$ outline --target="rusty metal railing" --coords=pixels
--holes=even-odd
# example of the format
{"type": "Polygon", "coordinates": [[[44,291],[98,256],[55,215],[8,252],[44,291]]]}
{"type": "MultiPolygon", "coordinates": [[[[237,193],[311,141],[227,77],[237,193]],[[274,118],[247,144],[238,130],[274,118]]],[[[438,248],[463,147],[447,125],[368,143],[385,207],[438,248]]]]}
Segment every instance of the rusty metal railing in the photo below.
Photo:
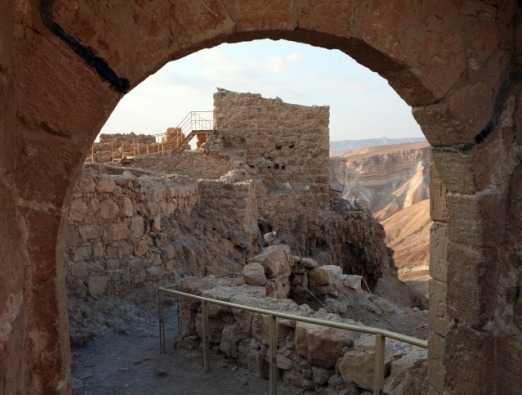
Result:
{"type": "Polygon", "coordinates": [[[200,296],[170,288],[161,287],[157,288],[158,303],[158,319],[160,339],[160,353],[166,353],[165,321],[162,308],[162,293],[178,296],[178,313],[177,318],[179,331],[180,320],[179,311],[179,297],[183,297],[201,301],[202,315],[202,341],[203,367],[206,372],[209,368],[208,355],[209,329],[208,322],[208,304],[214,304],[259,314],[268,317],[269,339],[269,395],[277,395],[277,366],[276,362],[277,350],[277,324],[279,319],[295,321],[337,329],[375,335],[375,354],[373,386],[375,395],[380,395],[384,387],[385,369],[385,350],[386,338],[392,339],[426,349],[428,345],[427,341],[410,336],[379,328],[333,321],[301,316],[245,305],[228,302],[217,299],[200,296]]]}

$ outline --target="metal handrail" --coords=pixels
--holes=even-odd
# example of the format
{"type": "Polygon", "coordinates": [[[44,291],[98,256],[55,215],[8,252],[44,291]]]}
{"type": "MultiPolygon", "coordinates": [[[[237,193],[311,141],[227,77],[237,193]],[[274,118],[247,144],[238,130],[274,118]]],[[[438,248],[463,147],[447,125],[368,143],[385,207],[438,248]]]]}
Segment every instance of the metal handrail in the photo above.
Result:
{"type": "MultiPolygon", "coordinates": [[[[136,141],[132,142],[122,143],[116,147],[116,152],[112,144],[110,149],[111,153],[111,159],[114,159],[114,151],[123,159],[125,152],[131,152],[131,156],[149,155],[150,153],[156,154],[160,153],[162,154],[168,151],[177,152],[195,136],[192,132],[205,133],[209,133],[214,130],[213,111],[206,111],[189,111],[186,115],[178,124],[176,128],[180,129],[185,137],[182,141],[178,141],[175,145],[174,149],[171,148],[172,144],[165,144],[163,140],[167,136],[166,132],[149,134],[155,138],[155,143],[143,144],[137,143],[136,141]],[[145,150],[144,155],[140,152],[145,150]],[[151,146],[153,148],[151,153],[151,146]]],[[[89,159],[92,163],[96,162],[95,155],[95,142],[91,146],[91,154],[89,159]]]]}
{"type": "MultiPolygon", "coordinates": [[[[401,334],[384,329],[327,320],[290,314],[251,306],[234,303],[192,294],[174,289],[162,287],[158,287],[158,317],[160,336],[160,351],[165,353],[165,326],[161,306],[161,293],[171,294],[202,301],[202,333],[203,363],[205,371],[209,369],[208,358],[208,303],[214,304],[261,314],[269,317],[269,362],[270,366],[269,373],[269,395],[277,395],[277,368],[276,364],[277,342],[277,320],[281,319],[307,323],[326,327],[375,335],[375,359],[374,382],[374,394],[380,394],[384,386],[385,364],[385,344],[386,338],[392,339],[426,349],[428,345],[427,341],[410,336],[401,334]]],[[[178,323],[180,318],[178,313],[178,323]]]]}
{"type": "Polygon", "coordinates": [[[188,135],[191,132],[195,130],[213,130],[213,111],[190,111],[185,117],[178,125],[177,127],[182,131],[184,135],[188,135]]]}

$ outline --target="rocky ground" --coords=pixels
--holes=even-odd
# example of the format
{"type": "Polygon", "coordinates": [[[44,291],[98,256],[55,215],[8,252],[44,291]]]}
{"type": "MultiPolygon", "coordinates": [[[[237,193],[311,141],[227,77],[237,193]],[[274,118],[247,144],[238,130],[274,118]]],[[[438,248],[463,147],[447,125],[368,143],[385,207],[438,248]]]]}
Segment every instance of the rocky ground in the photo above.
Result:
{"type": "MultiPolygon", "coordinates": [[[[265,368],[255,365],[251,345],[262,344],[256,359],[265,355],[263,327],[252,322],[252,338],[242,340],[235,331],[230,332],[230,314],[214,309],[211,315],[211,370],[207,374],[202,371],[199,335],[190,332],[194,320],[199,321],[198,312],[182,301],[181,308],[184,336],[174,345],[178,328],[175,301],[171,300],[163,305],[167,323],[167,354],[160,354],[157,317],[157,297],[153,288],[135,290],[124,297],[108,296],[86,300],[70,298],[70,324],[73,353],[74,393],[78,395],[133,394],[241,394],[247,391],[253,394],[265,394],[268,386],[265,368]]],[[[274,261],[275,251],[286,251],[286,246],[275,246],[256,257],[245,268],[243,276],[224,277],[186,278],[181,285],[187,291],[234,302],[331,320],[338,320],[384,328],[425,339],[428,333],[427,312],[394,304],[383,298],[360,289],[360,276],[346,276],[325,266],[317,268],[313,260],[301,258],[292,269],[292,280],[288,283],[290,273],[282,266],[284,262],[274,261]],[[297,291],[297,276],[303,264],[306,268],[307,283],[314,296],[310,300],[297,291]],[[249,285],[244,282],[264,282],[266,286],[249,285]],[[285,297],[290,294],[300,300],[300,304],[285,297]],[[262,267],[262,274],[256,272],[255,264],[262,267]],[[266,297],[267,292],[277,297],[266,297]],[[340,281],[351,286],[340,285],[340,281]]],[[[298,324],[296,330],[296,354],[291,343],[279,343],[280,394],[364,394],[365,380],[372,375],[372,368],[364,367],[373,347],[373,337],[344,334],[340,337],[337,331],[323,331],[298,324]],[[354,353],[358,356],[356,369],[349,366],[355,360],[345,357],[354,353]],[[361,377],[354,378],[358,384],[351,381],[354,372],[362,371],[361,377]],[[336,359],[352,347],[336,365],[336,359]],[[351,379],[343,379],[348,373],[351,379]],[[345,336],[348,342],[343,346],[345,336]],[[295,364],[296,368],[287,370],[295,364]]],[[[387,380],[388,388],[394,388],[411,379],[409,371],[413,368],[421,369],[420,378],[424,373],[424,365],[420,364],[426,355],[390,342],[392,356],[386,363],[392,374],[387,380]]],[[[391,390],[386,394],[401,394],[391,390]]]]}

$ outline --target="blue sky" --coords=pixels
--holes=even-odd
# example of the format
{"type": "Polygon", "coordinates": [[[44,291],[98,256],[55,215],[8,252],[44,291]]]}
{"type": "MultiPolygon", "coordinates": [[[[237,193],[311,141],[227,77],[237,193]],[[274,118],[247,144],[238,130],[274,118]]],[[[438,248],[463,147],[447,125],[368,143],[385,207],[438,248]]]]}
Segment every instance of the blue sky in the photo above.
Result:
{"type": "Polygon", "coordinates": [[[104,133],[121,132],[158,133],[176,125],[190,110],[212,110],[212,95],[218,87],[234,91],[260,93],[265,97],[279,97],[286,102],[309,105],[330,105],[330,139],[335,140],[383,137],[421,137],[422,133],[411,113],[411,109],[379,75],[360,65],[344,53],[286,41],[257,40],[259,41],[234,44],[224,44],[214,48],[203,50],[168,64],[140,84],[122,99],[102,129],[104,133]]]}

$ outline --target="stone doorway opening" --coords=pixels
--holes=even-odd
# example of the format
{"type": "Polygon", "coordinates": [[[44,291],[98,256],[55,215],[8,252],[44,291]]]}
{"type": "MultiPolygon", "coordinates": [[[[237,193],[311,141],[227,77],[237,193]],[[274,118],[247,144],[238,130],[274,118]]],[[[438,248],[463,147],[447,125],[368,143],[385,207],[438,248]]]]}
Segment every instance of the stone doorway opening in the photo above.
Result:
{"type": "MultiPolygon", "coordinates": [[[[169,64],[124,98],[103,129],[109,132],[96,141],[74,191],[65,229],[65,262],[69,301],[75,391],[93,393],[108,391],[158,391],[164,387],[186,385],[150,349],[156,340],[154,287],[175,282],[201,292],[194,284],[230,282],[234,287],[244,268],[260,266],[250,262],[268,251],[286,256],[298,266],[305,262],[305,268],[293,269],[291,275],[267,280],[266,295],[313,308],[304,314],[324,314],[423,338],[427,337],[427,314],[412,307],[426,306],[419,296],[400,283],[380,226],[369,210],[370,202],[362,202],[351,182],[363,183],[359,174],[345,174],[342,180],[330,180],[340,171],[334,168],[336,160],[329,158],[332,136],[370,139],[354,141],[361,148],[395,143],[394,150],[405,150],[396,143],[412,141],[379,138],[394,121],[397,129],[409,127],[419,133],[409,107],[401,101],[383,79],[364,69],[344,54],[288,42],[263,41],[219,47],[206,51],[184,68],[169,64]],[[212,132],[199,150],[179,150],[164,139],[152,140],[160,128],[171,132],[171,124],[192,108],[185,104],[186,93],[176,98],[169,90],[193,91],[194,108],[214,108],[212,132]],[[213,87],[227,81],[217,76],[234,70],[228,81],[238,87],[250,78],[261,80],[260,87],[277,82],[275,93],[290,94],[297,101],[327,103],[330,107],[292,104],[250,93],[237,93],[213,87]],[[298,91],[299,81],[312,81],[311,76],[328,63],[347,72],[330,71],[328,88],[318,89],[322,83],[298,91]],[[351,86],[359,101],[377,103],[382,96],[388,96],[381,109],[369,109],[355,101],[347,104],[343,93],[351,86]],[[255,63],[267,65],[253,74],[252,63],[222,57],[241,52],[260,55],[255,63]],[[205,101],[201,104],[202,89],[176,84],[198,78],[208,84],[205,101]],[[370,128],[368,119],[388,119],[361,136],[352,131],[370,128]],[[199,58],[210,60],[201,70],[192,71],[199,58]],[[105,355],[119,359],[121,366],[112,365],[105,355]],[[317,58],[325,63],[311,66],[296,74],[317,58]],[[137,346],[131,354],[126,352],[129,341],[137,346]],[[213,78],[204,78],[209,67],[214,71],[213,78]],[[180,108],[173,112],[171,103],[180,103],[180,108]],[[261,76],[272,71],[274,80],[261,76]],[[343,89],[343,78],[349,74],[350,78],[343,89]],[[286,52],[273,54],[282,45],[286,52]],[[325,273],[332,281],[324,285],[325,273]],[[136,116],[154,111],[156,115],[136,116]]],[[[328,381],[343,385],[333,357],[312,382],[301,376],[305,372],[281,369],[282,382],[307,390],[327,391],[328,381]]],[[[415,162],[388,184],[405,190],[398,207],[414,203],[416,192],[405,188],[414,173],[415,162]]],[[[235,359],[230,347],[244,347],[249,337],[241,336],[226,346],[215,340],[212,345],[234,366],[248,367],[248,362],[235,359]]],[[[251,344],[245,354],[264,355],[263,344],[251,344]]],[[[170,336],[177,330],[175,308],[170,316],[170,336]]],[[[373,191],[375,196],[392,195],[391,188],[373,191]]],[[[180,347],[173,357],[190,356],[190,351],[180,347]]],[[[286,356],[307,365],[306,358],[297,354],[286,356]]],[[[415,353],[419,365],[426,356],[415,353]]],[[[189,132],[180,128],[182,140],[189,132]]],[[[347,379],[347,386],[358,386],[347,379]]],[[[237,288],[239,298],[243,288],[237,288]]]]}
{"type": "Polygon", "coordinates": [[[518,351],[521,337],[517,319],[519,275],[517,259],[519,140],[516,124],[519,66],[515,36],[518,19],[518,5],[513,0],[500,4],[436,2],[408,5],[395,1],[356,6],[349,2],[280,2],[267,9],[262,1],[201,4],[186,1],[174,4],[165,0],[129,5],[74,4],[64,1],[23,3],[12,0],[2,3],[1,59],[3,119],[2,171],[7,176],[1,188],[6,225],[2,230],[2,254],[7,270],[2,272],[1,317],[6,317],[1,338],[4,355],[0,367],[2,382],[8,392],[69,392],[69,359],[63,261],[63,209],[71,200],[73,187],[93,139],[120,97],[166,62],[219,43],[244,41],[256,38],[287,39],[341,50],[385,77],[414,110],[415,116],[434,149],[431,215],[435,222],[432,232],[432,305],[430,349],[430,390],[436,393],[512,393],[518,386],[518,351]],[[163,24],[159,15],[169,16],[163,24]]]}

